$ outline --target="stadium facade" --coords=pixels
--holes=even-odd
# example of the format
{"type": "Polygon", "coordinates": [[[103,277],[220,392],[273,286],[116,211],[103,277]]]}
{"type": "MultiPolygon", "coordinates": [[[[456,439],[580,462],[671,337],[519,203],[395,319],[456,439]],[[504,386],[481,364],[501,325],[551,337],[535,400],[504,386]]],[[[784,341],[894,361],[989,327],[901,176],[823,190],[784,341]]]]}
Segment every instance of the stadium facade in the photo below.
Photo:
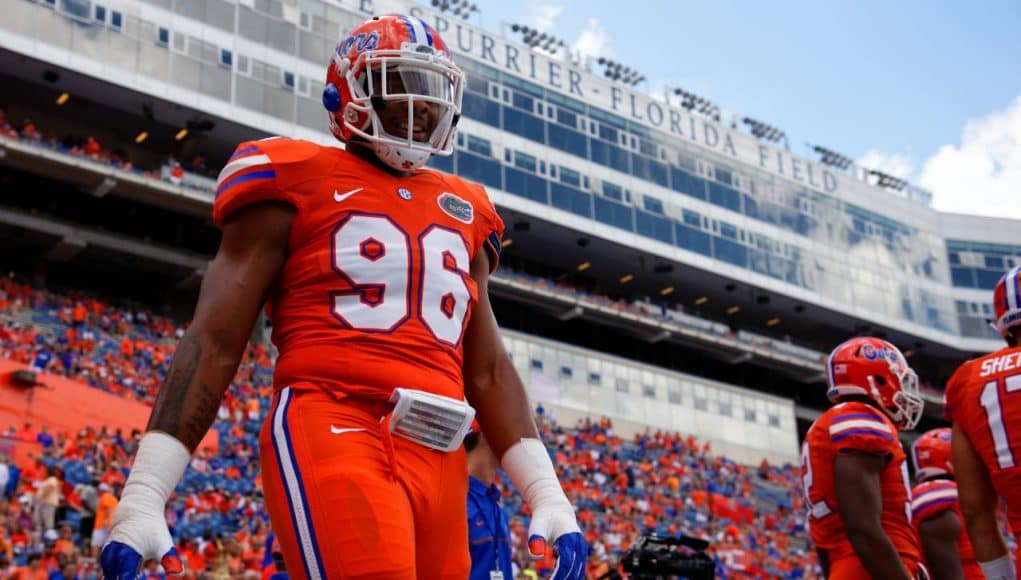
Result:
{"type": "MultiPolygon", "coordinates": [[[[433,166],[485,184],[507,224],[505,263],[520,265],[497,275],[492,291],[522,320],[508,325],[507,345],[533,396],[568,420],[584,415],[609,415],[625,426],[675,429],[705,437],[722,453],[741,459],[793,460],[797,455],[797,421],[816,413],[824,370],[821,355],[846,335],[879,333],[903,348],[931,381],[930,415],[938,414],[938,383],[958,361],[1001,344],[984,320],[990,316],[990,290],[1004,270],[1021,262],[1018,221],[941,213],[928,206],[928,194],[909,185],[898,192],[872,184],[865,168],[837,169],[748,134],[730,119],[717,120],[595,73],[584,59],[548,54],[424,5],[398,0],[11,0],[0,14],[0,64],[7,110],[55,120],[61,129],[102,132],[108,141],[123,141],[128,155],[162,165],[161,175],[142,175],[9,137],[0,138],[0,164],[86,190],[90,201],[112,196],[157,209],[157,221],[208,216],[212,195],[210,178],[163,163],[161,150],[139,132],[160,125],[175,155],[190,143],[213,161],[223,162],[236,142],[276,134],[333,144],[320,100],[325,66],[340,35],[372,13],[403,12],[430,23],[443,35],[468,77],[455,155],[433,160],[433,166]],[[63,92],[104,115],[70,114],[50,102],[63,92]],[[691,363],[660,364],[645,352],[685,353],[691,363]],[[573,335],[557,325],[583,324],[573,335]],[[795,386],[759,388],[760,382],[795,386]],[[802,401],[798,389],[816,393],[802,401]]],[[[157,263],[185,286],[200,277],[207,254],[152,243],[151,237],[89,226],[69,214],[40,216],[25,199],[14,201],[6,191],[0,212],[4,233],[32,231],[51,259],[73,260],[85,247],[132,253],[138,261],[157,263]]]]}

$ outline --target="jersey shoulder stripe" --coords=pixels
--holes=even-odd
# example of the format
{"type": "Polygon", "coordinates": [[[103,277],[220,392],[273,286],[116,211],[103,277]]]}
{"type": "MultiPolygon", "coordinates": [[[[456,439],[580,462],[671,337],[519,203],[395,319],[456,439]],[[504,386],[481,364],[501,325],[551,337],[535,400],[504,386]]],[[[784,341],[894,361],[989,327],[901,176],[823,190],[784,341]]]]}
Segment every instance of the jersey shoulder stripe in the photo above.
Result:
{"type": "Polygon", "coordinates": [[[912,510],[921,510],[934,504],[943,503],[950,503],[957,501],[958,495],[956,490],[951,489],[935,490],[926,492],[912,499],[912,510]]]}
{"type": "Polygon", "coordinates": [[[871,419],[852,419],[840,422],[834,421],[829,428],[829,432],[834,441],[838,440],[849,435],[865,432],[876,435],[885,439],[893,439],[893,430],[885,423],[871,419]]]}
{"type": "Polygon", "coordinates": [[[218,176],[213,205],[213,222],[221,227],[231,215],[242,208],[259,202],[276,201],[287,203],[300,211],[303,203],[294,186],[297,183],[322,176],[340,159],[328,148],[311,142],[287,138],[276,137],[244,142],[239,145],[218,176]]]}
{"type": "Polygon", "coordinates": [[[953,508],[958,503],[958,497],[956,489],[952,488],[931,488],[925,491],[919,493],[916,487],[911,503],[911,507],[913,518],[920,521],[930,518],[942,512],[953,508]]]}
{"type": "Polygon", "coordinates": [[[270,181],[276,177],[276,173],[273,168],[271,158],[255,146],[246,146],[238,149],[221,171],[217,179],[216,198],[227,192],[232,188],[242,183],[255,180],[270,181]]]}
{"type": "Polygon", "coordinates": [[[871,436],[875,436],[888,441],[893,441],[893,435],[878,430],[862,428],[863,429],[854,429],[843,432],[832,438],[832,442],[837,442],[849,437],[856,435],[871,436]]]}

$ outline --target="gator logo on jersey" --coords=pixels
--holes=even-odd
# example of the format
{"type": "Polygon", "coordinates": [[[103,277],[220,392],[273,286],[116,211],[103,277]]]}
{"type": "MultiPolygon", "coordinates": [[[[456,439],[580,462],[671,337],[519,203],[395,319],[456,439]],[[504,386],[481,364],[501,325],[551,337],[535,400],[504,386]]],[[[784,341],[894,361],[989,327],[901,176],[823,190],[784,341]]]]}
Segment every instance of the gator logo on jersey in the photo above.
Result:
{"type": "Polygon", "coordinates": [[[474,219],[474,210],[471,203],[450,192],[442,192],[437,199],[437,203],[444,212],[456,220],[466,224],[472,223],[474,219]]]}

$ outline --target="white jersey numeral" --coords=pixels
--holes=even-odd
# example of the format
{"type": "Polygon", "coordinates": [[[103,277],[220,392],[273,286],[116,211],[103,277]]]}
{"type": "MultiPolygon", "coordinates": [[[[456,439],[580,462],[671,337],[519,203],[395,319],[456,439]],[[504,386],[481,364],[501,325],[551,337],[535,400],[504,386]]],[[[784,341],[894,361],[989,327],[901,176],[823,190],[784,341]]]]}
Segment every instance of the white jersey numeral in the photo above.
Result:
{"type": "Polygon", "coordinates": [[[469,285],[470,249],[464,237],[457,231],[433,225],[418,235],[418,255],[414,255],[411,236],[388,216],[372,214],[353,214],[341,221],[331,235],[332,264],[334,271],[349,283],[351,290],[331,293],[332,315],[347,327],[365,332],[382,333],[394,332],[413,315],[417,315],[432,335],[439,341],[455,348],[462,338],[471,296],[469,285]],[[418,292],[413,292],[413,276],[418,271],[418,292]]]}
{"type": "Polygon", "coordinates": [[[814,503],[811,498],[811,494],[813,483],[813,475],[809,444],[806,440],[802,446],[801,458],[802,478],[802,485],[805,503],[808,508],[810,519],[819,519],[833,512],[824,499],[814,503]]]}
{"type": "MultiPolygon", "coordinates": [[[[1012,468],[1016,466],[1015,455],[1013,451],[1003,415],[999,385],[1000,379],[987,382],[981,391],[979,401],[986,414],[989,428],[994,444],[998,466],[1002,469],[1012,468]]],[[[1021,391],[1021,373],[1003,378],[1005,394],[1021,391]]]]}

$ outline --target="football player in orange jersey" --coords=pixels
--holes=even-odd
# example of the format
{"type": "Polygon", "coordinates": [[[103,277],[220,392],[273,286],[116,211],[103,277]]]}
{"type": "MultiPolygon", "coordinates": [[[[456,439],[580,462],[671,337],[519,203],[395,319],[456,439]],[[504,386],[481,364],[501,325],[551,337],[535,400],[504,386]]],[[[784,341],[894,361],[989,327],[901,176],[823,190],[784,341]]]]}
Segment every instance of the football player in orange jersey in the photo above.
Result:
{"type": "Polygon", "coordinates": [[[904,580],[927,577],[916,532],[911,525],[910,489],[905,454],[897,438],[898,428],[912,429],[920,417],[924,404],[917,392],[917,377],[897,348],[888,342],[877,338],[860,337],[849,340],[835,348],[827,360],[828,397],[834,405],[815,421],[808,431],[802,447],[802,481],[809,521],[810,535],[827,578],[839,580],[854,580],[872,578],[904,580]]]}
{"type": "Polygon", "coordinates": [[[556,580],[583,577],[588,548],[532,419],[526,392],[505,351],[487,295],[487,280],[499,257],[503,225],[482,186],[422,167],[433,154],[451,154],[464,80],[439,34],[420,19],[388,14],[357,25],[338,46],[328,69],[323,99],[333,133],[347,149],[282,138],[242,143],[219,176],[212,218],[224,230],[221,245],[204,278],[192,324],[180,342],[134,462],[101,562],[107,578],[133,578],[142,559],[159,558],[170,574],[183,570],[163,517],[165,503],[216,414],[220,401],[238,366],[254,321],[267,299],[279,356],[274,373],[274,399],[260,437],[266,502],[290,578],[464,579],[470,570],[466,508],[468,471],[461,442],[476,413],[491,447],[532,511],[528,550],[542,558],[548,541],[557,552],[556,580]]]}
{"type": "Polygon", "coordinates": [[[974,551],[967,535],[957,500],[957,489],[951,457],[951,428],[941,428],[928,431],[916,440],[912,447],[912,457],[918,484],[912,489],[912,521],[919,533],[926,561],[935,580],[947,580],[964,578],[968,580],[983,580],[985,576],[975,559],[974,551]]]}
{"type": "Polygon", "coordinates": [[[1009,524],[1014,531],[1021,530],[1021,392],[1021,297],[1021,265],[1007,272],[994,287],[993,302],[995,319],[991,323],[1008,344],[1005,348],[963,364],[948,381],[945,393],[945,415],[953,424],[952,455],[957,481],[960,506],[976,557],[988,579],[1014,579],[1017,575],[1017,567],[1000,532],[996,517],[1001,496],[1007,504],[1009,524]]]}

